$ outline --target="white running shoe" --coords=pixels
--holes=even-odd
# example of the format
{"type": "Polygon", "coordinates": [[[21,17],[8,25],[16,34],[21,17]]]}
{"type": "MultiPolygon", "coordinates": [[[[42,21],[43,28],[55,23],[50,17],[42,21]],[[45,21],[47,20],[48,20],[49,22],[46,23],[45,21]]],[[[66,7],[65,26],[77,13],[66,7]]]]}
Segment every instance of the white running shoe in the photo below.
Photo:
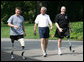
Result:
{"type": "Polygon", "coordinates": [[[45,52],[47,51],[43,52],[43,57],[46,57],[47,56],[47,52],[45,52]]]}
{"type": "Polygon", "coordinates": [[[46,57],[48,55],[45,53],[43,53],[43,57],[46,57]]]}
{"type": "Polygon", "coordinates": [[[15,56],[11,55],[11,59],[14,59],[14,57],[15,56]]]}

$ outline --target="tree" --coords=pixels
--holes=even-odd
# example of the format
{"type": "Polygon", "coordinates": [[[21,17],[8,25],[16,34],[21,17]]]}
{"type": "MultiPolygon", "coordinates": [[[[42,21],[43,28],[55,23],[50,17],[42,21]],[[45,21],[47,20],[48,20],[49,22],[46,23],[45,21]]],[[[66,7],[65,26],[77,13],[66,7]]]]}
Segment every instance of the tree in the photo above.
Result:
{"type": "Polygon", "coordinates": [[[30,22],[28,23],[33,23],[38,13],[39,15],[40,11],[40,8],[43,6],[47,7],[48,11],[47,9],[47,14],[49,14],[52,21],[54,22],[54,17],[55,19],[56,14],[60,13],[60,7],[62,6],[66,6],[67,10],[67,14],[68,14],[72,22],[73,21],[78,21],[83,20],[83,2],[81,1],[62,1],[64,0],[60,1],[61,0],[57,1],[1,1],[1,22],[3,23],[7,23],[8,18],[12,15],[13,15],[15,11],[15,7],[19,6],[20,8],[21,6],[22,12],[21,14],[24,16],[25,21],[30,22]]]}
{"type": "Polygon", "coordinates": [[[15,7],[21,7],[22,11],[22,15],[24,16],[25,21],[29,21],[27,22],[32,23],[33,18],[34,20],[35,15],[35,11],[36,11],[35,7],[36,5],[35,1],[1,1],[1,20],[3,23],[7,23],[8,18],[12,15],[13,15],[15,11],[15,7]]]}

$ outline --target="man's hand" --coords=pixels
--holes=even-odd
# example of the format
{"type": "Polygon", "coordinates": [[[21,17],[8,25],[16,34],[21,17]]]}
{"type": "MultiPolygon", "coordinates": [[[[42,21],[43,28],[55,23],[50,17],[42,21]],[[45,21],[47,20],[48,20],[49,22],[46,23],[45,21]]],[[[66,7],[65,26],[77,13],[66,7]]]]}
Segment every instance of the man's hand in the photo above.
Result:
{"type": "Polygon", "coordinates": [[[55,22],[56,26],[60,32],[63,32],[63,29],[61,28],[60,27],[57,22],[56,24],[55,22]]]}
{"type": "Polygon", "coordinates": [[[24,31],[24,36],[26,36],[26,33],[24,31]]]}
{"type": "Polygon", "coordinates": [[[14,24],[14,28],[19,29],[19,26],[15,26],[14,24]]]}
{"type": "Polygon", "coordinates": [[[19,26],[14,25],[10,23],[8,23],[8,26],[13,27],[17,29],[19,29],[19,26]]]}
{"type": "Polygon", "coordinates": [[[53,26],[51,26],[50,28],[52,31],[53,27],[53,26]]]}
{"type": "Polygon", "coordinates": [[[36,37],[36,30],[34,30],[34,34],[36,37]]]}
{"type": "Polygon", "coordinates": [[[58,31],[63,32],[63,29],[61,28],[58,29],[60,30],[58,31]]]}

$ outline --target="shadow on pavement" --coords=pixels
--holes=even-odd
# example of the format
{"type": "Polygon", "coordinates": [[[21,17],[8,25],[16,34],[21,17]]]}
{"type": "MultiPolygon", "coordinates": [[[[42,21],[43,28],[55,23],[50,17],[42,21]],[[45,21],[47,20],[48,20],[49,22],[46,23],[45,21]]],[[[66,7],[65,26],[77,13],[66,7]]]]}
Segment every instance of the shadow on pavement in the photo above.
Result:
{"type": "Polygon", "coordinates": [[[75,55],[84,54],[82,52],[78,53],[80,52],[75,52],[71,53],[63,53],[63,55],[75,55]]]}
{"type": "Polygon", "coordinates": [[[10,55],[10,53],[5,52],[1,51],[1,61],[40,61],[42,60],[38,60],[33,58],[25,57],[28,59],[24,60],[23,60],[21,56],[17,55],[14,54],[15,59],[11,60],[10,55]]]}

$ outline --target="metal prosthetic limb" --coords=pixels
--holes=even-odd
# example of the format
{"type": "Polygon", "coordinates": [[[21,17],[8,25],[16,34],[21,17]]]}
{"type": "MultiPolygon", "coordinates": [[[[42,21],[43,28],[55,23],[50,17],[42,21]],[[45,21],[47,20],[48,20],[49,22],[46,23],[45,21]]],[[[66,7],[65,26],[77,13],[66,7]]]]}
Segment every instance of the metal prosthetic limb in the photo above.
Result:
{"type": "Polygon", "coordinates": [[[26,59],[24,56],[24,51],[25,53],[24,48],[24,46],[22,46],[22,54],[21,52],[22,59],[26,59]]]}
{"type": "Polygon", "coordinates": [[[70,37],[69,39],[68,37],[69,47],[70,52],[75,52],[75,50],[72,50],[72,45],[70,41],[70,37]]]}
{"type": "Polygon", "coordinates": [[[12,45],[11,54],[11,59],[14,59],[14,54],[13,56],[14,48],[14,40],[10,40],[12,41],[12,45]]]}
{"type": "Polygon", "coordinates": [[[24,39],[22,38],[18,40],[20,43],[22,47],[22,54],[21,52],[22,59],[26,59],[24,56],[24,51],[25,53],[24,49],[25,43],[24,44],[24,39]]]}

